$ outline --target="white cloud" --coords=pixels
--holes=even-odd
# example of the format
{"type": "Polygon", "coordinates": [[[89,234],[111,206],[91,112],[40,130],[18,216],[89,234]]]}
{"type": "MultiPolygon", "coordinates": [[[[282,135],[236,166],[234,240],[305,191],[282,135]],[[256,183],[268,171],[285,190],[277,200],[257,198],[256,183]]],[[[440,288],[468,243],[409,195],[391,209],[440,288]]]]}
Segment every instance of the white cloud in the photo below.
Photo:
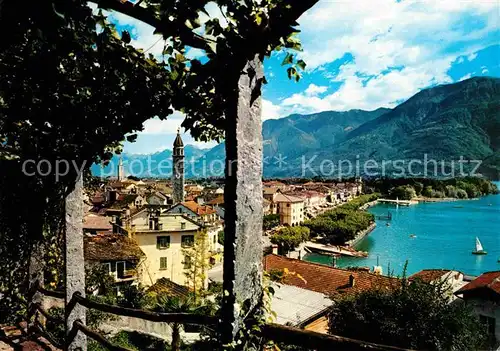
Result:
{"type": "Polygon", "coordinates": [[[484,74],[490,73],[489,72],[489,70],[485,67],[483,65],[481,73],[484,74]]]}
{"type": "Polygon", "coordinates": [[[477,57],[477,53],[472,53],[467,56],[468,61],[472,61],[477,57]]]}
{"type": "Polygon", "coordinates": [[[498,32],[498,1],[459,1],[409,0],[397,2],[393,0],[360,0],[351,2],[321,1],[299,19],[304,50],[302,55],[311,70],[324,70],[327,64],[346,57],[353,57],[338,68],[338,72],[328,72],[325,77],[342,84],[333,94],[318,97],[311,86],[302,93],[289,96],[281,102],[282,111],[290,108],[293,112],[310,113],[326,110],[373,109],[380,107],[393,107],[422,89],[435,84],[449,83],[453,80],[447,73],[453,62],[461,63],[474,60],[479,50],[495,43],[494,33],[498,32]],[[471,30],[465,18],[471,18],[482,24],[477,29],[471,30]]]}
{"type": "Polygon", "coordinates": [[[326,86],[318,86],[314,84],[310,84],[308,88],[305,90],[305,94],[311,96],[315,96],[324,93],[328,90],[328,87],[326,86]]]}
{"type": "Polygon", "coordinates": [[[462,81],[468,79],[472,77],[472,75],[473,74],[469,73],[465,75],[460,78],[459,81],[462,81]]]}
{"type": "Polygon", "coordinates": [[[276,119],[284,116],[283,113],[282,108],[278,105],[273,104],[271,101],[264,99],[261,100],[262,106],[262,118],[263,120],[272,119],[276,119]]]}
{"type": "MultiPolygon", "coordinates": [[[[455,41],[471,42],[485,40],[485,34],[498,30],[498,1],[456,1],[410,0],[396,2],[392,0],[359,0],[350,2],[328,1],[321,1],[298,20],[301,26],[304,51],[303,56],[308,64],[308,68],[312,69],[341,58],[347,53],[352,54],[356,61],[358,71],[369,75],[377,74],[385,69],[396,66],[403,66],[423,63],[440,55],[455,41]],[[466,16],[483,21],[485,27],[468,34],[466,16]]],[[[473,52],[466,52],[462,55],[468,55],[473,52]]]]}
{"type": "Polygon", "coordinates": [[[353,73],[356,64],[347,64],[342,67],[338,76],[342,78],[342,84],[338,90],[321,98],[307,94],[307,90],[300,94],[294,94],[281,102],[283,114],[292,112],[301,113],[311,113],[328,110],[343,111],[353,109],[360,109],[371,110],[381,107],[394,107],[403,100],[407,99],[422,89],[434,84],[451,83],[451,78],[445,74],[455,59],[452,56],[414,67],[407,67],[400,70],[393,70],[385,74],[379,74],[370,78],[362,78],[353,73]]]}

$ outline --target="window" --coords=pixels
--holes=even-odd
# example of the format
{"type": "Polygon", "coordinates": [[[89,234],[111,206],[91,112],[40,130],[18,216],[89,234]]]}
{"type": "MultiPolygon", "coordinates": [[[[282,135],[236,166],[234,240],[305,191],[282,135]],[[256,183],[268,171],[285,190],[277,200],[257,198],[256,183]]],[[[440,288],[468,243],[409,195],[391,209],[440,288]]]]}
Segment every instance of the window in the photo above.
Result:
{"type": "Polygon", "coordinates": [[[168,249],[170,246],[170,236],[158,236],[157,239],[157,249],[168,249]]]}
{"type": "Polygon", "coordinates": [[[166,270],[167,268],[167,257],[160,257],[160,270],[166,270]]]}
{"type": "Polygon", "coordinates": [[[117,276],[119,279],[123,279],[125,275],[126,262],[122,261],[118,261],[120,262],[116,262],[116,266],[117,276]]]}
{"type": "Polygon", "coordinates": [[[487,329],[488,333],[488,335],[495,335],[495,318],[490,317],[488,316],[480,315],[479,318],[480,318],[480,322],[484,324],[487,329]]]}
{"type": "Polygon", "coordinates": [[[287,204],[287,207],[290,207],[290,204],[287,204]]]}
{"type": "Polygon", "coordinates": [[[213,244],[216,244],[217,236],[218,235],[213,235],[213,244]]]}
{"type": "Polygon", "coordinates": [[[194,244],[194,235],[182,235],[181,240],[181,246],[184,247],[192,247],[194,244]]]}
{"type": "Polygon", "coordinates": [[[185,229],[186,227],[186,223],[185,222],[181,222],[181,229],[185,229]]]}
{"type": "Polygon", "coordinates": [[[191,261],[191,257],[187,255],[184,258],[184,269],[188,269],[190,268],[192,263],[191,261]]]}
{"type": "Polygon", "coordinates": [[[109,263],[103,263],[102,266],[105,272],[109,274],[113,273],[112,272],[111,267],[111,263],[107,262],[109,263]]]}

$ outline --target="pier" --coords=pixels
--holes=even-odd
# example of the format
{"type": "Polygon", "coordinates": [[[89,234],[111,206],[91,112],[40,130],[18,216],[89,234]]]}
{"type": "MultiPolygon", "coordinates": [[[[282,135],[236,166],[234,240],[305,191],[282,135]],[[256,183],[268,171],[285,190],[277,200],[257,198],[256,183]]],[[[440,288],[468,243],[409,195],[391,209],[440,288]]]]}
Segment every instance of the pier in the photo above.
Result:
{"type": "Polygon", "coordinates": [[[392,220],[392,214],[389,210],[387,214],[388,215],[374,215],[375,219],[380,220],[392,220]]]}
{"type": "Polygon", "coordinates": [[[305,243],[305,247],[311,251],[314,252],[326,255],[337,256],[362,257],[367,257],[368,253],[355,250],[339,246],[327,245],[311,242],[309,241],[305,243]]]}
{"type": "Polygon", "coordinates": [[[397,200],[391,199],[378,199],[378,202],[381,203],[391,204],[404,206],[408,206],[417,204],[420,202],[413,200],[403,200],[395,199],[397,200]]]}

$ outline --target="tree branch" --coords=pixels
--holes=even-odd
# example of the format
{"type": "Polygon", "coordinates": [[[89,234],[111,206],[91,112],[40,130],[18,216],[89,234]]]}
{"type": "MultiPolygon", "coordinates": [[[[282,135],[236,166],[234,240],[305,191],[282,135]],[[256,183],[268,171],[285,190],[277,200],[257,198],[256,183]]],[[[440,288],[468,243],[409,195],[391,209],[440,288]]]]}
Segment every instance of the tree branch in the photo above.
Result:
{"type": "Polygon", "coordinates": [[[118,0],[90,0],[101,8],[116,11],[150,25],[156,29],[154,30],[160,33],[165,37],[172,36],[179,36],[186,45],[195,48],[201,49],[210,52],[211,50],[204,37],[196,33],[181,25],[164,21],[157,17],[155,13],[151,9],[140,6],[137,6],[128,1],[122,2],[118,0]]]}

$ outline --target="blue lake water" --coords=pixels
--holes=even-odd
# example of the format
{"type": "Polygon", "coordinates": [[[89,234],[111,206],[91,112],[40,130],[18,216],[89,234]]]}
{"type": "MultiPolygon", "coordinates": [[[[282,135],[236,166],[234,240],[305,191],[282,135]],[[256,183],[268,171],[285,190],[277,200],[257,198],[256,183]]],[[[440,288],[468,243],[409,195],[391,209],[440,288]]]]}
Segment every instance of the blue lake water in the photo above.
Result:
{"type": "MultiPolygon", "coordinates": [[[[491,195],[475,200],[467,200],[450,202],[424,203],[408,207],[387,205],[380,204],[369,209],[372,214],[383,215],[390,211],[392,215],[390,226],[386,226],[387,220],[377,220],[377,227],[355,247],[360,250],[369,252],[369,256],[365,258],[339,258],[336,264],[340,267],[353,266],[367,266],[371,267],[377,264],[377,257],[385,275],[389,267],[397,276],[401,274],[406,261],[408,261],[407,273],[412,274],[422,269],[437,268],[455,269],[470,275],[478,275],[485,271],[500,270],[500,195],[491,195]],[[488,255],[474,255],[470,253],[475,249],[475,236],[479,238],[488,255]],[[410,238],[411,233],[417,237],[410,238]]],[[[331,265],[332,257],[313,254],[309,254],[304,259],[331,265]]]]}

